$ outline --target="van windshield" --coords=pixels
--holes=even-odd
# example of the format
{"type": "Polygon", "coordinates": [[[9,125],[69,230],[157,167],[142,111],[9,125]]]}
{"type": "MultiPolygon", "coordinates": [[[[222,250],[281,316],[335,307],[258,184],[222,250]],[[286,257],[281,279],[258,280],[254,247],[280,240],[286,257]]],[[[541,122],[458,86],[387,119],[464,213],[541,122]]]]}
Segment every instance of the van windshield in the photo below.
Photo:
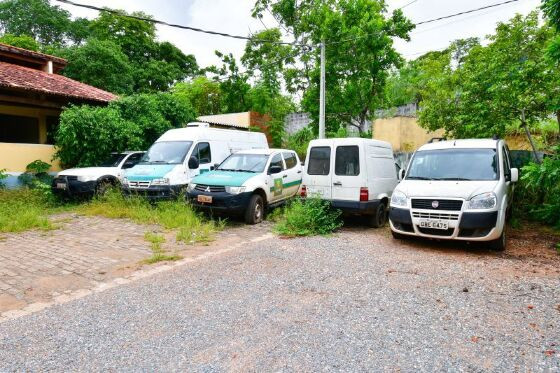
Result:
{"type": "Polygon", "coordinates": [[[498,168],[498,162],[496,149],[454,149],[428,150],[416,152],[411,162],[406,178],[408,180],[470,180],[474,181],[497,180],[499,175],[498,168]]]}
{"type": "Polygon", "coordinates": [[[253,172],[258,173],[263,172],[269,157],[268,155],[260,154],[232,154],[222,162],[222,164],[216,169],[226,171],[253,172]]]}
{"type": "Polygon", "coordinates": [[[145,164],[179,164],[183,162],[189,150],[192,145],[192,141],[170,141],[168,142],[157,142],[153,144],[143,157],[140,163],[145,164]]]}

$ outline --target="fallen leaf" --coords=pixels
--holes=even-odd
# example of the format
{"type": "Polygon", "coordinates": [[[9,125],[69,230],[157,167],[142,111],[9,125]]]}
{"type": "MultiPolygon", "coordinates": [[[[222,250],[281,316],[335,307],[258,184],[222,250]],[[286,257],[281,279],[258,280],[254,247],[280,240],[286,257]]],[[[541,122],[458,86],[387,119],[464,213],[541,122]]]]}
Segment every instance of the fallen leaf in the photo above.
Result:
{"type": "Polygon", "coordinates": [[[479,341],[479,337],[473,336],[472,338],[471,336],[471,341],[475,343],[477,343],[479,341]]]}
{"type": "Polygon", "coordinates": [[[534,309],[534,306],[532,305],[528,305],[527,308],[530,309],[534,309]]]}
{"type": "Polygon", "coordinates": [[[545,355],[549,356],[553,356],[555,355],[555,351],[553,350],[546,350],[544,351],[545,355]]]}

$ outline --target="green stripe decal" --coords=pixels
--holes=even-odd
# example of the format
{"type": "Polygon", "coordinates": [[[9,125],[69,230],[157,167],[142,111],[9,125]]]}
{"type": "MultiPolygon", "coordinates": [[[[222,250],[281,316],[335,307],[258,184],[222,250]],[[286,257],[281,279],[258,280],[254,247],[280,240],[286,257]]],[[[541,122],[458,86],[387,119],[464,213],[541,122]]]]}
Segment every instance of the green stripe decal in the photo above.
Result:
{"type": "MultiPolygon", "coordinates": [[[[281,186],[284,188],[286,188],[294,186],[299,185],[302,183],[302,179],[287,183],[286,183],[281,186]]],[[[270,191],[273,192],[275,191],[275,187],[273,185],[271,188],[270,186],[270,191]]]]}

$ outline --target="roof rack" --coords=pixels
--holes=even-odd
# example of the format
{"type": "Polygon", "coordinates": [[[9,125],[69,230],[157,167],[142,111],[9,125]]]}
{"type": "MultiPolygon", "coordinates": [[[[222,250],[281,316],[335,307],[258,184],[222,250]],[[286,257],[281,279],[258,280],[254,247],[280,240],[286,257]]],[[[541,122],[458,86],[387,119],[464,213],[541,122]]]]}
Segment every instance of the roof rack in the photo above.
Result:
{"type": "Polygon", "coordinates": [[[433,143],[437,141],[439,142],[441,141],[445,141],[448,139],[445,137],[433,137],[435,138],[431,138],[428,142],[429,143],[433,143]]]}

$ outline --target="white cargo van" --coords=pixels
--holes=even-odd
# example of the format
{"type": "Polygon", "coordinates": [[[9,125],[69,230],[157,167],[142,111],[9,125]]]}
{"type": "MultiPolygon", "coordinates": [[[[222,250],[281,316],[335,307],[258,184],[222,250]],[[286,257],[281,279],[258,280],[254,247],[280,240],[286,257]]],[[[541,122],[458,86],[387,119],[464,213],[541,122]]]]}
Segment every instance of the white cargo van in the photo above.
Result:
{"type": "Polygon", "coordinates": [[[162,199],[171,198],[182,193],[186,188],[191,179],[201,173],[209,171],[219,164],[231,154],[239,150],[268,148],[267,139],[263,133],[245,131],[211,128],[205,123],[189,123],[186,128],[172,129],[163,134],[150,148],[138,164],[126,172],[123,182],[123,189],[125,193],[138,193],[153,199],[162,199]]]}
{"type": "Polygon", "coordinates": [[[375,140],[358,138],[337,138],[316,140],[311,141],[308,148],[301,190],[302,197],[309,196],[316,196],[332,202],[333,207],[340,209],[346,214],[354,214],[367,216],[369,226],[378,227],[385,225],[387,218],[387,210],[393,189],[398,183],[396,166],[391,145],[387,142],[375,140]]]}

